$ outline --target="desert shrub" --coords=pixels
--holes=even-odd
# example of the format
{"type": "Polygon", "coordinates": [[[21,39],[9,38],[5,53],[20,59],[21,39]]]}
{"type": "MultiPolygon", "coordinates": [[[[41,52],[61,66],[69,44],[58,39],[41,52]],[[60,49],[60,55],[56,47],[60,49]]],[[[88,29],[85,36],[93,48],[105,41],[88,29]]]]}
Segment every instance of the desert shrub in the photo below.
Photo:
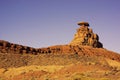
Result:
{"type": "Polygon", "coordinates": [[[38,80],[34,77],[32,77],[31,80],[38,80]]]}
{"type": "Polygon", "coordinates": [[[96,80],[96,79],[89,77],[85,76],[87,75],[83,73],[77,73],[73,75],[71,80],[96,80]]]}
{"type": "Polygon", "coordinates": [[[100,80],[112,80],[108,78],[107,78],[103,78],[100,80]]]}
{"type": "Polygon", "coordinates": [[[0,80],[5,80],[1,78],[0,78],[0,80]]]}

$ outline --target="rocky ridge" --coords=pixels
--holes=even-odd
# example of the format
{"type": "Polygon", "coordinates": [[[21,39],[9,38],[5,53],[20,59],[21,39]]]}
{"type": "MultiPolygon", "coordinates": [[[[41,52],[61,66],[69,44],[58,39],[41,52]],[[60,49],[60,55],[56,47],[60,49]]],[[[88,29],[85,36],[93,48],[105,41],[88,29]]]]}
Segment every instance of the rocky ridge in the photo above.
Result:
{"type": "Polygon", "coordinates": [[[106,50],[107,49],[101,48],[95,48],[91,46],[87,46],[75,45],[77,46],[69,45],[57,45],[44,48],[34,48],[21,45],[11,43],[6,41],[0,40],[0,53],[5,54],[36,54],[34,55],[41,54],[75,54],[89,56],[103,56],[111,59],[120,61],[120,56],[119,54],[115,54],[114,52],[106,50]]]}
{"type": "Polygon", "coordinates": [[[104,80],[120,80],[120,54],[110,51],[104,48],[103,47],[102,43],[99,41],[99,37],[97,34],[93,33],[92,29],[89,28],[89,23],[87,22],[81,22],[77,24],[81,26],[78,28],[73,40],[68,44],[64,45],[59,45],[51,46],[43,48],[35,48],[21,45],[8,42],[9,41],[0,40],[0,80],[104,80]]]}
{"type": "Polygon", "coordinates": [[[120,61],[120,55],[113,52],[107,50],[103,48],[103,46],[101,42],[99,42],[99,36],[97,34],[93,33],[92,29],[89,28],[89,23],[85,22],[81,22],[77,24],[80,25],[80,28],[77,29],[77,33],[75,34],[74,38],[69,44],[65,45],[57,45],[44,48],[34,48],[26,46],[21,45],[8,42],[9,41],[0,40],[0,53],[9,54],[36,54],[34,55],[41,54],[75,54],[89,56],[101,56],[106,57],[111,59],[120,61]]]}

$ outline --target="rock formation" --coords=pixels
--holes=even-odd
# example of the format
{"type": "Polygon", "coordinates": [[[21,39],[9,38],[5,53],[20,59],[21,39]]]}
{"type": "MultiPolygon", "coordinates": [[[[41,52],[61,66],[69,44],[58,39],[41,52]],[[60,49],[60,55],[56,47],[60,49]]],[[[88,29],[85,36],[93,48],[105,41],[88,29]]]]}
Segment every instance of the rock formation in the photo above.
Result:
{"type": "Polygon", "coordinates": [[[99,36],[97,34],[93,33],[92,29],[89,28],[89,23],[85,22],[81,22],[77,24],[80,25],[80,28],[77,29],[77,33],[75,34],[74,38],[71,42],[70,44],[64,45],[59,45],[51,46],[44,48],[34,48],[26,46],[21,45],[8,42],[9,41],[0,40],[0,54],[12,54],[10,55],[15,54],[36,54],[34,55],[41,54],[74,54],[88,56],[101,56],[115,60],[120,61],[120,55],[118,54],[113,53],[115,52],[108,51],[105,49],[101,47],[103,47],[102,43],[99,42],[99,36]]]}
{"type": "Polygon", "coordinates": [[[74,35],[74,39],[71,41],[69,45],[75,46],[78,45],[82,45],[85,46],[83,45],[90,46],[91,46],[95,48],[102,48],[103,47],[102,43],[99,42],[99,36],[96,34],[92,32],[94,31],[90,28],[89,27],[89,23],[87,22],[81,22],[77,24],[80,25],[80,28],[77,29],[77,33],[74,35]]]}
{"type": "Polygon", "coordinates": [[[38,51],[39,50],[34,48],[21,45],[8,42],[9,41],[0,40],[0,53],[4,53],[8,54],[6,53],[17,54],[21,54],[28,53],[33,54],[37,54],[38,51]]]}
{"type": "Polygon", "coordinates": [[[87,46],[83,46],[75,45],[77,46],[65,45],[60,45],[52,46],[44,48],[37,48],[39,49],[35,48],[29,47],[21,45],[15,44],[2,40],[0,40],[0,55],[1,53],[4,54],[12,54],[10,55],[15,54],[36,54],[34,55],[41,54],[75,54],[79,55],[83,56],[81,55],[88,56],[101,56],[115,60],[120,61],[120,55],[118,54],[116,54],[113,52],[108,51],[103,48],[94,48],[87,46]]]}

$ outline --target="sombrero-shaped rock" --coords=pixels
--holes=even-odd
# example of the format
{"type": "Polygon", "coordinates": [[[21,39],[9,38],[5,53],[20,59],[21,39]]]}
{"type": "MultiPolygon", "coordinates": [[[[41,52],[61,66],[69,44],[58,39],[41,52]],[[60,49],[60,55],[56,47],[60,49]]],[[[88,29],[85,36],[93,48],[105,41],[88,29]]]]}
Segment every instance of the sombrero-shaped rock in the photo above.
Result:
{"type": "Polygon", "coordinates": [[[89,23],[87,22],[78,22],[78,25],[83,26],[84,25],[85,26],[89,26],[89,23]]]}

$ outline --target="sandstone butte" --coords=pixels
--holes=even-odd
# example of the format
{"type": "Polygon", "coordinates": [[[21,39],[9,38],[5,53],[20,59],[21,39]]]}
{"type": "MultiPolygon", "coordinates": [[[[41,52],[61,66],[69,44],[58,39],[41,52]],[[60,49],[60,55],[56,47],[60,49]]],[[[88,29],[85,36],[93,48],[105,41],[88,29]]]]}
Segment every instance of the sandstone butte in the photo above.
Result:
{"type": "Polygon", "coordinates": [[[44,48],[34,48],[26,46],[21,45],[8,42],[9,41],[0,40],[0,53],[5,54],[36,54],[34,55],[41,54],[74,54],[88,56],[101,56],[112,59],[113,60],[115,60],[120,61],[120,54],[107,50],[104,47],[103,49],[103,45],[99,40],[99,36],[93,32],[94,31],[90,28],[88,27],[90,26],[88,22],[79,22],[78,25],[80,26],[77,30],[77,31],[74,36],[73,40],[68,44],[64,45],[59,45],[51,46],[44,48]]]}

